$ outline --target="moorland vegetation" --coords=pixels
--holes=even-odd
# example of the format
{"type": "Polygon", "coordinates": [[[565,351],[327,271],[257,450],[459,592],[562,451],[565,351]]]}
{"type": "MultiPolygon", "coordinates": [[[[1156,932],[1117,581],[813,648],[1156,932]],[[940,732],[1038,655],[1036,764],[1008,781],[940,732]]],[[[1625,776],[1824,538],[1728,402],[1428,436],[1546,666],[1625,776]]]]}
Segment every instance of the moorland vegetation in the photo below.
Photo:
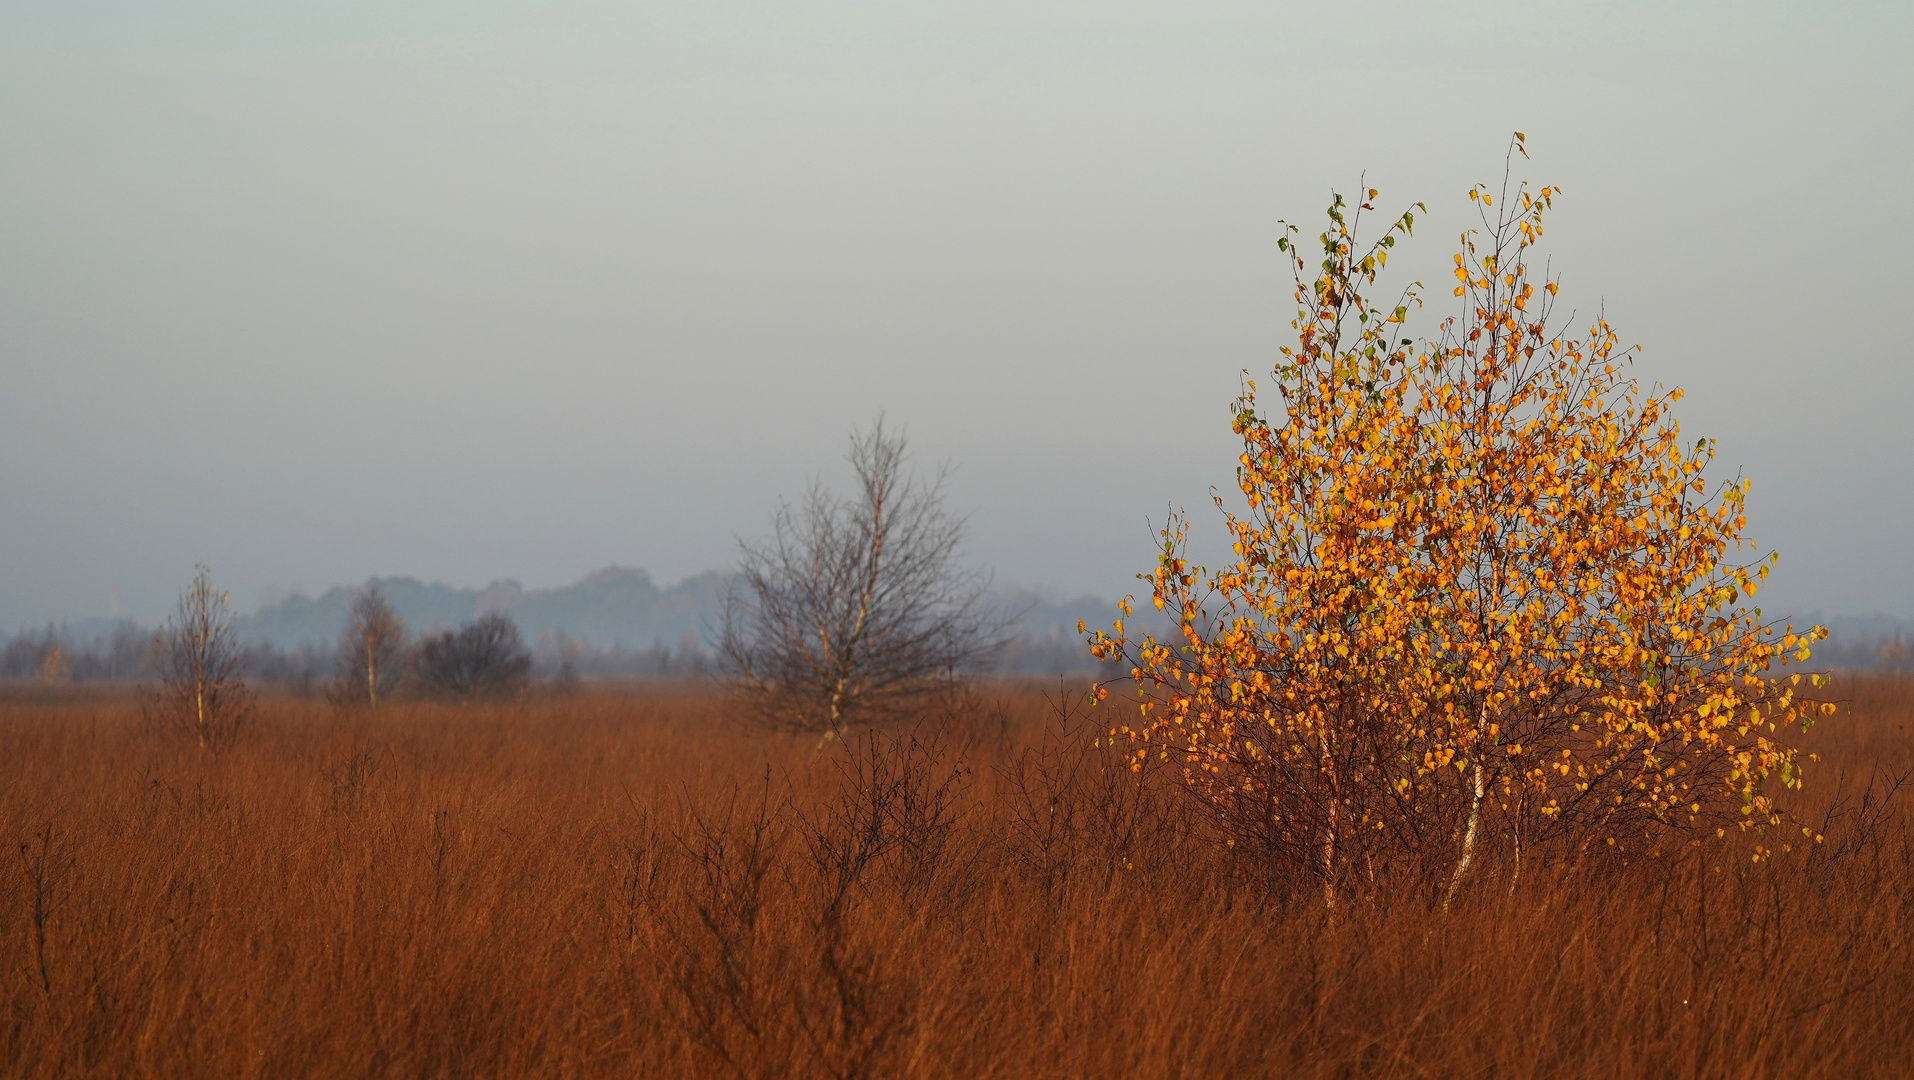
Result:
{"type": "Polygon", "coordinates": [[[1446,875],[1324,906],[1316,878],[1234,845],[1175,770],[1152,759],[1139,771],[1100,738],[1131,706],[1080,707],[1084,687],[994,685],[905,726],[817,747],[815,735],[764,732],[703,685],[638,684],[502,703],[402,702],[343,715],[324,703],[263,695],[248,736],[219,756],[146,724],[126,690],[20,687],[0,701],[0,739],[10,762],[0,801],[8,864],[0,879],[0,1070],[11,1076],[1142,1077],[1269,1075],[1312,1077],[1898,1077],[1914,1047],[1914,818],[1890,781],[1914,766],[1914,683],[1836,680],[1841,712],[1798,738],[1823,761],[1793,809],[1827,839],[1754,862],[1732,845],[1629,859],[1604,848],[1514,874],[1490,861],[1445,914],[1430,906],[1446,875]]]}

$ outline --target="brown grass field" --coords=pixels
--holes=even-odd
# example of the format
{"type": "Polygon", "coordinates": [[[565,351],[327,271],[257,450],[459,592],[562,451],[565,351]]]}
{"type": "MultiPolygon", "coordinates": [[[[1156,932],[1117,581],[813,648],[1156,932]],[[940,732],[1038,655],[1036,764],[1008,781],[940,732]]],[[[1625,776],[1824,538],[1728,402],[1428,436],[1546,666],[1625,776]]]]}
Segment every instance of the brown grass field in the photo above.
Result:
{"type": "Polygon", "coordinates": [[[9,1076],[188,1077],[1853,1077],[1914,1075],[1914,815],[1877,778],[1914,765],[1914,682],[1845,680],[1831,688],[1843,711],[1803,738],[1822,757],[1796,810],[1827,837],[1757,866],[1727,848],[1628,864],[1564,859],[1513,881],[1485,871],[1449,914],[1435,914],[1425,892],[1327,906],[1207,839],[1189,797],[1107,767],[1086,740],[1108,718],[1058,715],[1059,688],[1003,684],[919,727],[827,746],[739,723],[721,698],[698,686],[605,687],[500,706],[397,705],[372,715],[271,698],[241,743],[219,758],[143,723],[129,691],[0,691],[0,958],[5,958],[0,1065],[9,1076]]]}

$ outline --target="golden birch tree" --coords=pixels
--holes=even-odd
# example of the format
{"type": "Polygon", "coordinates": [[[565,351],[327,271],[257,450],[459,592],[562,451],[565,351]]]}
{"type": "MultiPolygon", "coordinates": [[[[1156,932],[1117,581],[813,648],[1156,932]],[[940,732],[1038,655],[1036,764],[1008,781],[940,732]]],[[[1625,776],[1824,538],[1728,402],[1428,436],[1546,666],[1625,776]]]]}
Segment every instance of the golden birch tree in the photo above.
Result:
{"type": "Polygon", "coordinates": [[[1781,825],[1777,791],[1800,786],[1798,755],[1776,736],[1781,725],[1807,723],[1818,711],[1771,669],[1826,634],[1770,624],[1749,602],[1776,556],[1746,560],[1745,479],[1710,483],[1711,440],[1685,442],[1671,410],[1682,391],[1643,388],[1628,372],[1636,356],[1599,315],[1573,333],[1554,309],[1557,281],[1535,279],[1527,260],[1559,189],[1510,188],[1507,166],[1501,191],[1471,190],[1481,227],[1464,233],[1454,260],[1456,310],[1426,339],[1405,337],[1404,322],[1423,302],[1419,284],[1379,304],[1368,295],[1394,246],[1413,231],[1413,209],[1365,247],[1357,230],[1377,191],[1331,202],[1316,264],[1290,226],[1280,243],[1296,279],[1295,343],[1282,349],[1270,398],[1248,379],[1234,409],[1242,512],[1224,511],[1236,561],[1214,573],[1186,561],[1187,520],[1178,514],[1164,527],[1150,601],[1176,623],[1166,636],[1129,634],[1122,622],[1090,639],[1098,658],[1127,660],[1141,699],[1135,720],[1111,732],[1140,762],[1152,753],[1181,761],[1188,782],[1227,819],[1232,833],[1319,877],[1328,899],[1418,865],[1446,904],[1491,848],[1518,874],[1524,850],[1601,847],[1628,854],[1781,825]]]}

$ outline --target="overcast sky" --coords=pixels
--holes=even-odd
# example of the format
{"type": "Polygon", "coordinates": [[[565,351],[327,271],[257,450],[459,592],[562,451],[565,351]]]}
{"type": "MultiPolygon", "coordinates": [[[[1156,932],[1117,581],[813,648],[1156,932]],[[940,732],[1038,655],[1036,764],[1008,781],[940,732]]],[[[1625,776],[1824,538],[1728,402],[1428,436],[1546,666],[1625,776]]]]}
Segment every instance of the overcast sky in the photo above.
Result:
{"type": "Polygon", "coordinates": [[[1642,351],[1639,376],[1686,389],[1684,432],[1719,438],[1721,475],[1752,478],[1751,536],[1783,555],[1768,610],[1914,615],[1914,371],[1906,345],[1914,184],[1914,33],[1904,4],[1340,4],[1055,2],[711,3],[114,3],[0,4],[0,627],[119,612],[155,620],[202,561],[242,606],[377,575],[551,586],[617,562],[668,580],[718,568],[813,476],[842,485],[846,435],[880,410],[908,430],[923,461],[954,463],[953,506],[972,513],[970,555],[1007,582],[1116,597],[1152,562],[1150,524],[1175,504],[1213,525],[1208,489],[1232,476],[1229,406],[1242,371],[1266,372],[1288,326],[1290,284],[1274,245],[1281,217],[1315,228],[1332,186],[1352,191],[1365,173],[1390,210],[1420,199],[1431,209],[1391,268],[1440,283],[1476,180],[1497,180],[1510,131],[1527,133],[1532,180],[1562,186],[1547,244],[1569,305],[1608,317],[1642,351]]]}

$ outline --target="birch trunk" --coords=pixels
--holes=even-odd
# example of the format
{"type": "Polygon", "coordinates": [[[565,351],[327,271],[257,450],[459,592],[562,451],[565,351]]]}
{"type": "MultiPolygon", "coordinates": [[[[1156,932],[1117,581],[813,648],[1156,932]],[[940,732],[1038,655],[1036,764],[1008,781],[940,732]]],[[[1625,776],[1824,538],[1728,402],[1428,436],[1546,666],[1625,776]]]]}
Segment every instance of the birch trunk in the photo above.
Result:
{"type": "Polygon", "coordinates": [[[1442,903],[1442,910],[1447,913],[1472,862],[1478,832],[1481,806],[1485,791],[1484,769],[1479,754],[1472,766],[1473,794],[1471,808],[1463,838],[1461,853],[1442,903]]]}

